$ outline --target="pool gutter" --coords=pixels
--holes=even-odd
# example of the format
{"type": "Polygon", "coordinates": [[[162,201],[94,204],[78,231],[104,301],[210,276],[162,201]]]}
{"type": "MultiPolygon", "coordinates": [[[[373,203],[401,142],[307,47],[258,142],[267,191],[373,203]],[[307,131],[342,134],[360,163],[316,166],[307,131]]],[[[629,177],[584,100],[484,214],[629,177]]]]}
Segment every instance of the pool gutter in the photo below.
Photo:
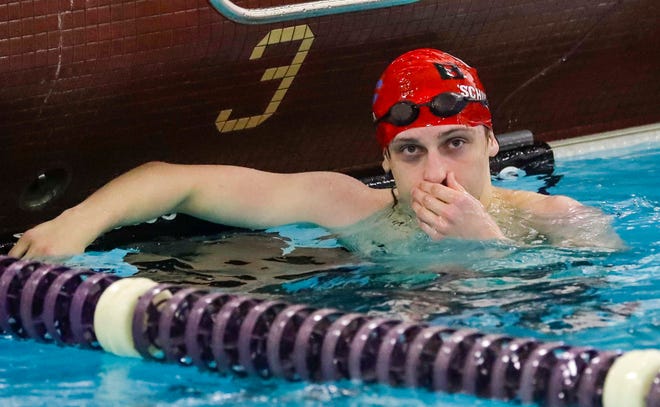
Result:
{"type": "Polygon", "coordinates": [[[580,158],[589,155],[596,155],[601,158],[616,154],[620,154],[620,150],[624,148],[635,148],[649,146],[660,142],[660,123],[646,125],[633,127],[567,139],[550,142],[548,143],[552,149],[555,159],[562,160],[580,158]]]}

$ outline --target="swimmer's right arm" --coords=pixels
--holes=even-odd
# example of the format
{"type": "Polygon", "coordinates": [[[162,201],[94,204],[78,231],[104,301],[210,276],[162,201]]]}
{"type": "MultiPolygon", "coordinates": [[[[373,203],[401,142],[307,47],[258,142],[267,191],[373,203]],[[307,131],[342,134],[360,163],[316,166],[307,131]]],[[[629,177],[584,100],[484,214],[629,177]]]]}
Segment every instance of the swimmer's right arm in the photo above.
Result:
{"type": "Polygon", "coordinates": [[[55,218],[34,227],[24,233],[8,254],[12,256],[21,257],[64,256],[82,252],[96,237],[113,228],[157,217],[178,205],[188,195],[188,187],[183,184],[179,176],[167,177],[167,166],[156,162],[143,165],[132,170],[111,181],[79,204],[65,211],[55,218]]]}
{"type": "Polygon", "coordinates": [[[347,225],[369,215],[375,208],[384,204],[359,181],[341,174],[325,173],[275,174],[242,167],[207,165],[181,165],[153,162],[138,167],[109,182],[81,203],[65,211],[60,215],[25,232],[10,252],[10,256],[21,257],[64,256],[81,252],[100,235],[119,226],[139,223],[165,214],[177,212],[228,225],[251,228],[262,228],[296,222],[310,222],[329,227],[347,225]]]}

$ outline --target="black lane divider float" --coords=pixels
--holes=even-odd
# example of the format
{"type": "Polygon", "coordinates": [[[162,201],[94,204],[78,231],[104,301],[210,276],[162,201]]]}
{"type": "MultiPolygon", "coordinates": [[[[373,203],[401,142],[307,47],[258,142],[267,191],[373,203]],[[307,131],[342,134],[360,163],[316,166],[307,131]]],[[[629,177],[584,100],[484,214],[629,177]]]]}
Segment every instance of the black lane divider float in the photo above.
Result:
{"type": "Polygon", "coordinates": [[[146,359],[195,366],[202,370],[265,377],[277,376],[289,380],[325,381],[350,379],[446,392],[461,392],[482,397],[553,406],[660,407],[660,350],[620,352],[569,346],[563,343],[545,343],[534,339],[485,334],[474,330],[416,324],[336,310],[264,300],[206,289],[158,283],[142,278],[119,278],[110,274],[81,270],[0,256],[0,331],[18,338],[30,338],[38,341],[100,349],[124,356],[140,356],[146,359]]]}

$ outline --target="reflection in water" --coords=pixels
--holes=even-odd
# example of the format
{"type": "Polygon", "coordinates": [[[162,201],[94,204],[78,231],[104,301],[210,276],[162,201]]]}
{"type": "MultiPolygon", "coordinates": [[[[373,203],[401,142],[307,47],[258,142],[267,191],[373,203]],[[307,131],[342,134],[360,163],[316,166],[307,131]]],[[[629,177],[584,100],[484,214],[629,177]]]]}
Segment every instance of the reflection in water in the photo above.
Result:
{"type": "Polygon", "coordinates": [[[548,246],[518,247],[492,243],[457,241],[431,242],[415,251],[417,255],[407,257],[384,255],[363,259],[338,246],[321,248],[300,247],[283,254],[289,246],[286,237],[276,232],[242,232],[204,238],[143,243],[133,247],[139,251],[127,255],[125,260],[139,269],[136,275],[147,277],[159,282],[201,285],[219,288],[226,292],[249,293],[261,298],[280,299],[293,303],[306,303],[316,307],[328,307],[393,317],[412,322],[474,327],[485,331],[558,336],[587,329],[608,326],[634,311],[635,305],[628,303],[617,306],[601,301],[601,291],[609,288],[607,259],[612,253],[600,251],[556,248],[548,246]]]}
{"type": "Polygon", "coordinates": [[[219,287],[231,292],[250,292],[259,287],[270,284],[278,284],[297,275],[303,275],[346,265],[359,261],[355,256],[339,246],[327,249],[297,248],[294,253],[282,254],[289,247],[287,242],[278,233],[260,232],[245,232],[243,233],[231,233],[210,238],[195,238],[191,239],[143,243],[133,246],[140,251],[128,255],[125,260],[137,267],[139,276],[147,277],[159,282],[178,283],[219,287]]]}

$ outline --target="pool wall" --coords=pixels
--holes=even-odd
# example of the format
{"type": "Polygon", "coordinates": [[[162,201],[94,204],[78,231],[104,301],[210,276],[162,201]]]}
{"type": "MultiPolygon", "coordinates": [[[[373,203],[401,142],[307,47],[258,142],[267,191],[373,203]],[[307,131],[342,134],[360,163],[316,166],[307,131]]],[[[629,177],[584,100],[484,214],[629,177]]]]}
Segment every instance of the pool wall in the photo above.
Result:
{"type": "MultiPolygon", "coordinates": [[[[115,176],[146,161],[159,160],[183,163],[219,163],[243,165],[276,171],[335,169],[349,172],[376,164],[381,156],[374,139],[370,113],[371,94],[378,75],[395,56],[416,47],[436,47],[450,52],[478,67],[492,106],[496,133],[530,129],[542,142],[652,123],[660,121],[657,81],[660,59],[657,45],[659,8],[654,0],[562,1],[406,1],[384,8],[354,8],[344,14],[308,15],[293,20],[256,24],[232,21],[213,6],[221,1],[116,1],[108,2],[25,0],[0,4],[0,132],[3,194],[0,198],[0,233],[15,233],[60,213],[115,176]]],[[[233,1],[237,6],[253,9],[283,6],[287,1],[233,1]]]]}

